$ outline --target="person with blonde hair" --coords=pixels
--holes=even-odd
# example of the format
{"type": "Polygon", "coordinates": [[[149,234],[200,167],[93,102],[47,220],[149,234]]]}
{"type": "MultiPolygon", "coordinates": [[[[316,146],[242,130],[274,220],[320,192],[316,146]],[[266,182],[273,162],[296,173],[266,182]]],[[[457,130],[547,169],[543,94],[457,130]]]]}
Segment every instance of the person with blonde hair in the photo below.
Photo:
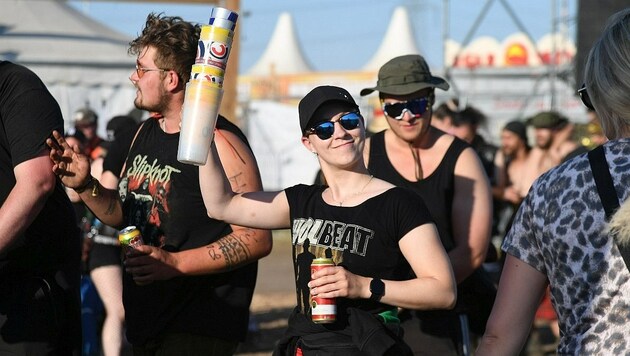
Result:
{"type": "Polygon", "coordinates": [[[495,304],[476,355],[517,355],[526,341],[537,308],[546,288],[550,287],[552,304],[558,316],[560,335],[557,353],[563,355],[620,355],[630,353],[630,312],[630,260],[627,248],[614,232],[607,228],[607,222],[621,202],[630,196],[629,184],[630,178],[630,74],[630,7],[613,15],[589,54],[585,69],[584,84],[579,92],[586,106],[594,108],[601,119],[604,131],[610,141],[589,152],[576,157],[546,172],[535,181],[518,212],[513,225],[504,242],[503,249],[507,254],[495,304]]]}

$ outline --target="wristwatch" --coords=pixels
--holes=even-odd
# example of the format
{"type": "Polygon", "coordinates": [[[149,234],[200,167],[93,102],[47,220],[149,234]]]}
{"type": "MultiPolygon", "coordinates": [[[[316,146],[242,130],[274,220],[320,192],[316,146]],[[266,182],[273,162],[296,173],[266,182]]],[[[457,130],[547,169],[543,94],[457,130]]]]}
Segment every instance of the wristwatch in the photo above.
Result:
{"type": "Polygon", "coordinates": [[[374,277],[370,283],[370,291],[371,293],[370,300],[377,301],[378,303],[385,293],[385,286],[384,282],[380,279],[374,277]]]}

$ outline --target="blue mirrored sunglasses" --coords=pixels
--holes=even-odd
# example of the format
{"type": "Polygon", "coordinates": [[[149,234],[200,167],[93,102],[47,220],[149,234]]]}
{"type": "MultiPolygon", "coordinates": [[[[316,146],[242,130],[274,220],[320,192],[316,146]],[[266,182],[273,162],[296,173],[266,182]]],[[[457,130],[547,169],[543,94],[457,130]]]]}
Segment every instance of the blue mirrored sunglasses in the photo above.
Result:
{"type": "Polygon", "coordinates": [[[427,110],[429,106],[430,98],[428,97],[424,97],[422,98],[415,99],[404,102],[393,103],[389,103],[383,104],[383,112],[388,116],[394,119],[398,120],[402,120],[404,115],[405,111],[409,111],[413,116],[420,116],[424,114],[427,110]]]}
{"type": "Polygon", "coordinates": [[[346,130],[352,130],[358,128],[362,117],[358,112],[351,112],[341,116],[340,118],[335,121],[324,121],[309,129],[305,131],[307,135],[315,134],[322,140],[326,140],[331,138],[334,132],[334,123],[337,122],[346,130]]]}

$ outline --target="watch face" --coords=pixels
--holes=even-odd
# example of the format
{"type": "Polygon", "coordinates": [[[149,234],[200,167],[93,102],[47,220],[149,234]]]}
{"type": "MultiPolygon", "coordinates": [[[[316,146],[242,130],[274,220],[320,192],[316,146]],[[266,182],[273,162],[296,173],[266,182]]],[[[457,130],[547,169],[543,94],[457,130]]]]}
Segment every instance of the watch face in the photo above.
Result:
{"type": "Polygon", "coordinates": [[[379,301],[378,300],[384,295],[385,291],[385,286],[381,279],[374,278],[370,283],[370,290],[372,294],[370,298],[370,299],[379,301]]]}

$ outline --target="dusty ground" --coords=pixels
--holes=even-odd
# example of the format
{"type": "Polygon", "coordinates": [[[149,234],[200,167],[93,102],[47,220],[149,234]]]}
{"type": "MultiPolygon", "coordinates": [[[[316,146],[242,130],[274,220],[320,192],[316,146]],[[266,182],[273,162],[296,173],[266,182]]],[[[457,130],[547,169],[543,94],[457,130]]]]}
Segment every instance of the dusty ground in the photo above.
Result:
{"type": "Polygon", "coordinates": [[[251,308],[253,318],[250,327],[251,332],[247,342],[240,346],[237,355],[242,356],[254,356],[271,355],[274,343],[283,333],[287,325],[286,321],[291,311],[296,304],[294,285],[293,268],[291,260],[291,251],[290,234],[288,230],[274,232],[274,245],[270,255],[259,261],[258,280],[251,308]]]}

